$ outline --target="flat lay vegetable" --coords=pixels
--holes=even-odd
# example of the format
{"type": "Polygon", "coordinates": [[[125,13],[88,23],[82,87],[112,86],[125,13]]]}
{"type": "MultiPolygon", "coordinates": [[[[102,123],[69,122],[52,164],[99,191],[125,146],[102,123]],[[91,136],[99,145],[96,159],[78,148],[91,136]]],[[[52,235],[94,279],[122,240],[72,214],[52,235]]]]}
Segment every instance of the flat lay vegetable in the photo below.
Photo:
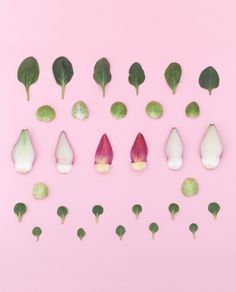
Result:
{"type": "Polygon", "coordinates": [[[211,202],[208,206],[208,211],[212,214],[215,219],[216,219],[218,214],[220,210],[220,205],[216,202],[211,202]]]}
{"type": "Polygon", "coordinates": [[[35,236],[37,241],[39,241],[39,239],[42,233],[42,229],[39,227],[37,226],[32,229],[32,234],[35,236]]]}
{"type": "Polygon", "coordinates": [[[67,207],[63,206],[59,206],[61,207],[58,207],[57,211],[57,215],[61,218],[61,223],[64,224],[66,216],[67,216],[69,211],[68,211],[67,207]]]}
{"type": "Polygon", "coordinates": [[[112,163],[113,157],[113,151],[109,140],[106,134],[104,134],[101,138],[95,154],[95,163],[94,161],[96,171],[100,173],[106,172],[109,170],[112,163]]]}
{"type": "Polygon", "coordinates": [[[85,102],[81,101],[79,101],[77,102],[73,105],[71,113],[73,118],[80,120],[84,120],[88,118],[89,116],[89,110],[85,102]]]}
{"type": "Polygon", "coordinates": [[[142,211],[142,206],[139,204],[135,204],[132,208],[132,210],[135,215],[136,219],[138,219],[140,214],[142,211]]]}
{"type": "Polygon", "coordinates": [[[200,109],[198,103],[194,101],[194,102],[189,103],[186,107],[185,112],[186,116],[190,118],[194,118],[198,117],[200,113],[200,109]]]}
{"type": "Polygon", "coordinates": [[[122,102],[116,102],[112,104],[111,108],[111,112],[112,116],[116,119],[120,119],[124,118],[127,114],[127,109],[126,105],[122,102]]]}
{"type": "Polygon", "coordinates": [[[17,216],[19,222],[23,221],[22,220],[23,215],[27,212],[27,208],[25,204],[21,202],[19,203],[17,203],[14,207],[14,212],[17,216]]]}
{"type": "Polygon", "coordinates": [[[145,140],[143,135],[140,132],[136,137],[135,141],[131,149],[131,154],[130,152],[131,160],[131,164],[133,169],[138,171],[142,170],[146,168],[147,162],[148,148],[145,140]]]}
{"type": "Polygon", "coordinates": [[[177,87],[180,81],[182,73],[182,69],[180,65],[180,64],[174,62],[169,64],[164,74],[166,81],[169,86],[172,90],[172,93],[175,94],[176,92],[177,87]]]}
{"type": "Polygon", "coordinates": [[[30,138],[29,130],[24,128],[21,132],[19,137],[13,148],[12,153],[12,157],[16,171],[20,173],[26,173],[31,171],[32,169],[35,158],[35,151],[30,138]]]}
{"type": "Polygon", "coordinates": [[[169,211],[171,215],[171,218],[174,219],[176,214],[179,212],[179,208],[178,204],[174,203],[171,203],[168,208],[169,211]]]}
{"type": "Polygon", "coordinates": [[[201,158],[203,166],[208,169],[213,169],[217,167],[219,165],[223,151],[223,147],[220,136],[219,135],[216,127],[214,124],[210,124],[205,134],[201,143],[200,150],[201,158]]]}
{"type": "Polygon", "coordinates": [[[187,178],[183,181],[181,189],[184,196],[188,197],[191,196],[197,195],[199,187],[197,181],[193,178],[187,178]]]}
{"type": "Polygon", "coordinates": [[[62,131],[60,134],[57,144],[55,153],[56,161],[56,167],[57,171],[63,174],[65,174],[69,173],[72,169],[74,162],[74,153],[71,145],[69,141],[65,132],[66,131],[62,131]]]}
{"type": "Polygon", "coordinates": [[[159,228],[158,224],[154,222],[153,222],[149,225],[149,229],[152,234],[152,238],[154,241],[155,237],[155,234],[158,232],[159,228]]]}
{"type": "Polygon", "coordinates": [[[95,215],[95,220],[97,224],[99,221],[100,214],[101,215],[102,215],[104,211],[103,207],[100,205],[95,205],[92,209],[93,214],[95,215]]]}
{"type": "Polygon", "coordinates": [[[166,145],[166,149],[167,163],[169,168],[173,170],[177,170],[181,168],[183,164],[183,144],[178,131],[176,128],[172,128],[172,129],[169,135],[166,145]]]}
{"type": "Polygon", "coordinates": [[[120,225],[118,226],[117,226],[115,231],[118,236],[120,239],[121,241],[123,238],[123,237],[126,232],[126,230],[124,226],[120,225]]]}
{"type": "Polygon", "coordinates": [[[213,89],[217,88],[219,85],[220,81],[218,73],[214,67],[210,66],[206,68],[201,72],[199,79],[199,83],[201,87],[208,90],[209,94],[210,96],[211,94],[213,89]]]}
{"type": "Polygon", "coordinates": [[[163,108],[161,104],[159,102],[155,101],[152,101],[147,104],[145,109],[146,111],[147,116],[148,116],[153,119],[158,119],[162,117],[163,115],[163,108]]]}
{"type": "Polygon", "coordinates": [[[56,116],[56,112],[55,111],[51,106],[48,105],[44,105],[38,108],[36,113],[36,117],[39,121],[46,122],[50,122],[54,120],[56,116]]]}
{"type": "Polygon", "coordinates": [[[140,94],[139,93],[139,87],[145,80],[145,74],[143,69],[141,65],[137,62],[136,62],[132,64],[129,70],[129,74],[128,79],[129,83],[134,86],[136,91],[136,95],[140,94]]]}
{"type": "Polygon", "coordinates": [[[71,63],[66,57],[62,56],[60,57],[58,57],[54,62],[52,68],[54,77],[56,82],[61,88],[61,98],[64,99],[66,85],[70,82],[72,78],[74,73],[72,64],[71,63]]]}
{"type": "Polygon", "coordinates": [[[18,68],[17,75],[18,80],[22,83],[24,84],[27,96],[27,99],[29,102],[30,98],[30,86],[35,83],[37,82],[39,75],[39,65],[37,61],[34,57],[30,56],[31,57],[28,57],[22,61],[18,68]]]}
{"type": "Polygon", "coordinates": [[[110,70],[110,65],[109,61],[105,58],[103,57],[97,61],[94,67],[94,70],[93,77],[97,84],[98,84],[101,86],[102,92],[103,97],[105,97],[105,93],[106,85],[111,81],[112,77],[110,70]]]}
{"type": "Polygon", "coordinates": [[[77,235],[81,241],[84,237],[85,237],[86,233],[84,229],[83,228],[79,228],[77,231],[77,235]]]}
{"type": "Polygon", "coordinates": [[[192,223],[189,227],[190,233],[191,231],[194,239],[196,238],[196,233],[198,229],[198,225],[196,223],[192,223]]]}
{"type": "Polygon", "coordinates": [[[49,192],[47,185],[41,182],[34,184],[32,191],[32,193],[34,198],[39,200],[43,199],[47,197],[49,192]]]}

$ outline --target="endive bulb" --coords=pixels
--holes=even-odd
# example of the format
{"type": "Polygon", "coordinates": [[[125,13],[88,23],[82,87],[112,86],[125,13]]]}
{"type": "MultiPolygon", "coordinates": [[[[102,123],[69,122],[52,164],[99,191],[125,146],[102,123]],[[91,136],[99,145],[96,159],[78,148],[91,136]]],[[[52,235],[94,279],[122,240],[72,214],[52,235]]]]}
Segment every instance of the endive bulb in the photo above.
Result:
{"type": "Polygon", "coordinates": [[[206,132],[201,144],[200,149],[201,158],[203,166],[207,168],[208,169],[213,169],[217,167],[219,165],[223,150],[223,148],[221,140],[216,128],[215,124],[210,124],[206,132]]]}
{"type": "Polygon", "coordinates": [[[72,169],[74,161],[74,155],[73,150],[69,141],[64,131],[62,131],[60,135],[57,143],[55,155],[56,155],[56,167],[59,173],[65,174],[69,173],[72,169]]]}
{"type": "Polygon", "coordinates": [[[23,129],[21,132],[19,137],[16,143],[13,148],[12,153],[12,157],[15,167],[16,171],[20,173],[26,173],[31,171],[35,158],[35,152],[30,138],[29,131],[28,129],[23,129]]]}
{"type": "Polygon", "coordinates": [[[172,128],[172,129],[168,138],[166,146],[167,161],[169,169],[177,170],[181,168],[183,164],[183,157],[182,159],[183,153],[183,145],[180,137],[178,132],[176,128],[172,128]]]}

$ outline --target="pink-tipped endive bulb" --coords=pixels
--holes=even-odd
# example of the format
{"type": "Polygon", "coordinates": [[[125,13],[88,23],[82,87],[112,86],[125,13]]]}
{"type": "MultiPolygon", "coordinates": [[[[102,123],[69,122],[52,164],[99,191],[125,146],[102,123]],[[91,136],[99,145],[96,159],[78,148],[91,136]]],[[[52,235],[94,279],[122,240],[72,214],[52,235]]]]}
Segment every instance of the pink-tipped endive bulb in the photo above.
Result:
{"type": "Polygon", "coordinates": [[[35,151],[32,144],[29,133],[29,129],[23,129],[21,132],[19,137],[13,148],[12,153],[12,157],[15,167],[16,171],[20,173],[26,173],[31,171],[35,158],[35,151]]]}
{"type": "Polygon", "coordinates": [[[201,143],[200,150],[201,158],[203,166],[207,168],[208,169],[213,169],[217,167],[219,165],[223,150],[222,142],[218,133],[215,125],[214,124],[210,124],[201,143]]]}
{"type": "Polygon", "coordinates": [[[172,128],[167,141],[166,147],[167,163],[169,168],[173,170],[177,170],[181,168],[183,164],[183,144],[181,140],[180,136],[177,129],[176,128],[172,128]]]}
{"type": "Polygon", "coordinates": [[[148,148],[145,140],[143,135],[140,132],[136,137],[135,141],[132,147],[130,157],[131,155],[131,165],[134,170],[139,171],[145,169],[147,162],[148,148]]]}
{"type": "Polygon", "coordinates": [[[70,143],[64,130],[60,134],[57,144],[55,153],[56,159],[56,167],[59,173],[65,174],[69,173],[72,169],[74,161],[74,153],[70,143]]]}
{"type": "Polygon", "coordinates": [[[95,163],[94,161],[96,171],[101,173],[106,172],[109,170],[112,163],[113,157],[113,151],[110,143],[108,138],[106,134],[104,134],[101,138],[95,154],[95,163]]]}

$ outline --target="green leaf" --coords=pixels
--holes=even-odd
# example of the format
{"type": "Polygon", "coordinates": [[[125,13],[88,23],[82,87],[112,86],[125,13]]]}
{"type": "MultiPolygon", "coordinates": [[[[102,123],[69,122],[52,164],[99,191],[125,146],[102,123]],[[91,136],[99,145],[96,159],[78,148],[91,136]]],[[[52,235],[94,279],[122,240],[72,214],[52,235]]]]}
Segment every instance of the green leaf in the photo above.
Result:
{"type": "Polygon", "coordinates": [[[112,104],[111,108],[111,112],[112,116],[116,119],[120,119],[124,118],[127,114],[127,108],[125,104],[121,102],[116,102],[112,104]]]}
{"type": "Polygon", "coordinates": [[[208,211],[213,215],[216,220],[217,217],[218,212],[219,214],[220,209],[220,205],[216,202],[211,202],[208,206],[208,211]]]}
{"type": "Polygon", "coordinates": [[[187,117],[193,118],[198,117],[200,113],[200,109],[198,104],[196,103],[198,102],[192,102],[188,104],[185,110],[185,113],[187,117]]]}
{"type": "Polygon", "coordinates": [[[59,206],[57,210],[57,214],[60,218],[61,216],[61,223],[63,224],[68,213],[68,209],[64,206],[60,206],[60,208],[59,206]]]}
{"type": "Polygon", "coordinates": [[[209,66],[201,72],[199,79],[199,83],[201,87],[208,90],[210,95],[211,95],[212,91],[212,89],[216,88],[219,86],[219,82],[220,82],[219,76],[216,70],[211,66],[209,66]]]}
{"type": "Polygon", "coordinates": [[[55,111],[51,106],[47,105],[42,105],[44,106],[39,107],[36,112],[36,117],[39,121],[44,122],[50,122],[54,120],[56,116],[56,112],[55,111]]]}
{"type": "Polygon", "coordinates": [[[179,212],[179,206],[175,203],[171,203],[168,208],[171,215],[171,218],[174,219],[175,218],[175,214],[179,212]]]}
{"type": "Polygon", "coordinates": [[[26,90],[27,98],[28,102],[30,99],[30,94],[29,90],[31,85],[35,83],[38,79],[39,75],[39,65],[37,61],[34,57],[30,56],[22,61],[18,68],[17,75],[18,80],[22,83],[24,84],[26,90]]]}
{"type": "Polygon", "coordinates": [[[32,233],[37,239],[38,242],[40,236],[42,233],[42,231],[40,227],[37,226],[32,229],[32,233]]]}
{"type": "Polygon", "coordinates": [[[139,63],[136,62],[132,64],[129,70],[129,74],[128,79],[129,83],[135,87],[136,91],[136,95],[140,94],[139,93],[139,87],[145,80],[145,73],[142,67],[139,63]]]}
{"type": "Polygon", "coordinates": [[[181,64],[176,63],[172,62],[174,63],[170,63],[167,68],[164,75],[167,83],[172,90],[173,95],[174,94],[176,93],[177,85],[179,84],[182,73],[182,69],[180,65],[181,64]]]}
{"type": "Polygon", "coordinates": [[[22,220],[23,215],[27,212],[27,208],[25,204],[23,203],[17,203],[14,207],[14,213],[16,214],[19,221],[20,223],[22,220]]]}
{"type": "Polygon", "coordinates": [[[193,178],[187,177],[189,178],[186,178],[183,182],[181,187],[182,193],[185,196],[190,197],[188,196],[193,196],[198,194],[199,186],[197,181],[193,178]]]}
{"type": "Polygon", "coordinates": [[[146,109],[146,113],[150,118],[154,119],[158,119],[162,117],[163,115],[163,109],[162,105],[158,102],[154,101],[149,102],[146,106],[145,111],[146,109]]]}
{"type": "Polygon", "coordinates": [[[95,205],[92,209],[93,214],[95,215],[95,219],[98,224],[99,221],[99,217],[102,213],[103,215],[104,210],[102,206],[98,205],[95,205]]]}
{"type": "Polygon", "coordinates": [[[149,225],[149,229],[152,234],[152,238],[155,239],[155,234],[158,232],[159,228],[158,224],[154,222],[153,222],[149,225]]]}
{"type": "Polygon", "coordinates": [[[83,228],[79,228],[77,231],[77,236],[78,236],[80,240],[82,240],[86,234],[85,230],[83,228]]]}
{"type": "Polygon", "coordinates": [[[195,240],[196,236],[195,233],[196,233],[198,229],[198,225],[196,223],[192,223],[189,227],[189,229],[192,233],[195,240]]]}
{"type": "Polygon", "coordinates": [[[97,61],[94,67],[94,70],[93,77],[97,84],[101,85],[103,97],[105,97],[105,88],[107,84],[111,81],[112,76],[110,70],[110,65],[107,59],[103,57],[97,61]]]}
{"type": "Polygon", "coordinates": [[[120,240],[122,240],[124,235],[126,231],[125,227],[121,225],[120,225],[116,227],[116,231],[115,229],[117,235],[119,236],[120,240]]]}
{"type": "Polygon", "coordinates": [[[137,220],[139,217],[139,215],[142,211],[142,206],[138,204],[137,204],[133,206],[132,209],[132,210],[135,215],[137,220]]]}
{"type": "Polygon", "coordinates": [[[61,94],[63,100],[64,98],[65,92],[65,88],[72,78],[74,73],[72,64],[71,63],[66,57],[60,56],[62,57],[58,57],[54,62],[52,68],[55,80],[56,80],[57,84],[61,86],[61,94]]]}

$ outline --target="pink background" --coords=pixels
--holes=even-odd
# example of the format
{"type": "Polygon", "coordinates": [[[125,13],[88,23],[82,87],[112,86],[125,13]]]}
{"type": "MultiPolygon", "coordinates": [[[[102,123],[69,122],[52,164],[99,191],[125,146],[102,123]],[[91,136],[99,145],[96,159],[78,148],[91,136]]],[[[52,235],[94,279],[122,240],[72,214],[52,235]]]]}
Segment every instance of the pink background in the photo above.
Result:
{"type": "Polygon", "coordinates": [[[0,292],[57,292],[146,291],[150,292],[191,291],[234,292],[236,283],[235,172],[235,159],[236,135],[233,118],[235,114],[235,54],[236,50],[235,31],[235,5],[233,0],[218,1],[208,0],[150,1],[72,0],[25,1],[1,0],[0,5],[0,27],[1,43],[0,68],[1,96],[0,100],[1,118],[0,168],[1,172],[0,217],[0,292]],[[224,155],[220,167],[212,172],[202,168],[198,152],[201,139],[209,123],[215,123],[224,142],[224,155]],[[29,128],[37,153],[37,159],[33,171],[25,176],[15,173],[11,159],[11,150],[22,128],[29,128]],[[63,176],[55,172],[54,151],[58,136],[61,130],[66,131],[76,153],[76,162],[71,174],[63,176]],[[175,173],[167,168],[164,152],[164,144],[172,126],[178,127],[185,146],[184,167],[175,173]],[[27,104],[24,88],[16,79],[17,66],[28,55],[34,55],[39,61],[41,73],[39,80],[31,89],[32,100],[27,104]],[[67,89],[64,102],[60,98],[60,90],[54,81],[51,69],[52,61],[61,54],[67,56],[73,63],[75,74],[67,89]],[[114,162],[110,173],[103,175],[95,173],[93,165],[94,154],[99,140],[104,132],[109,136],[114,152],[114,162]],[[149,147],[148,168],[143,173],[135,173],[130,167],[129,152],[135,137],[139,131],[143,132],[149,147]],[[103,100],[100,90],[91,77],[95,61],[104,56],[110,60],[113,78],[107,89],[107,96],[103,100]],[[208,65],[213,65],[219,72],[221,79],[220,87],[210,96],[198,84],[199,73],[208,65]],[[172,95],[163,78],[164,69],[172,61],[178,61],[183,66],[183,76],[176,95],[172,95]],[[127,83],[127,71],[133,61],[140,61],[146,73],[146,80],[140,89],[140,96],[136,97],[134,89],[127,83]],[[180,186],[183,179],[188,176],[194,176],[200,183],[200,194],[192,199],[181,196],[180,186]],[[56,109],[57,119],[50,124],[39,123],[35,118],[35,110],[42,104],[50,104],[56,109]],[[90,118],[83,122],[72,119],[70,113],[73,102],[83,99],[90,107],[90,118]],[[151,120],[144,113],[145,104],[154,98],[164,105],[164,117],[160,120],[151,120]],[[45,201],[35,201],[31,195],[32,184],[42,180],[50,187],[50,195],[45,201]],[[127,104],[129,113],[124,120],[114,120],[109,113],[111,104],[120,99],[127,104]],[[195,120],[186,119],[184,112],[186,104],[194,100],[198,101],[201,108],[201,116],[195,120]],[[22,224],[18,223],[12,209],[17,201],[25,201],[29,209],[22,224]],[[218,201],[222,208],[218,219],[215,223],[206,208],[210,201],[218,201]],[[96,203],[104,205],[105,212],[97,226],[90,209],[96,203]],[[173,201],[177,201],[182,209],[175,221],[171,222],[167,207],[173,201]],[[55,210],[62,204],[66,205],[70,212],[63,227],[60,223],[55,210]],[[151,221],[159,222],[160,230],[154,242],[147,227],[151,221]],[[137,223],[130,209],[135,202],[143,205],[143,212],[137,223]],[[118,224],[123,224],[128,231],[121,243],[113,231],[118,224]],[[37,224],[44,230],[38,244],[32,236],[31,230],[37,224]],[[200,224],[195,242],[188,230],[188,225],[193,222],[200,224]],[[87,237],[80,243],[75,232],[82,225],[87,231],[87,237]]]}

